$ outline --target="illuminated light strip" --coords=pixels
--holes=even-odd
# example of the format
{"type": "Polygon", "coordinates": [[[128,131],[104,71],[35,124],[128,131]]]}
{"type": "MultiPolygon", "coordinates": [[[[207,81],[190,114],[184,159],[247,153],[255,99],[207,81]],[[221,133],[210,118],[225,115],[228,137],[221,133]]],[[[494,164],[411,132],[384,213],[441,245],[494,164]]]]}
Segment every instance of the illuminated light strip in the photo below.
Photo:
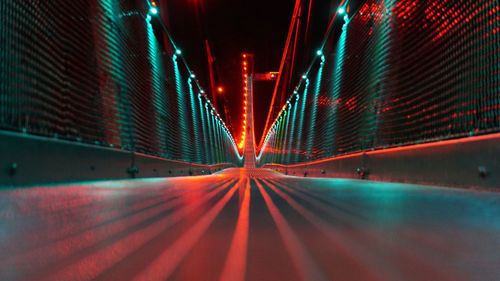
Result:
{"type": "Polygon", "coordinates": [[[290,163],[291,161],[292,154],[294,153],[293,144],[295,141],[296,129],[295,130],[296,124],[296,118],[297,112],[299,105],[299,100],[295,98],[295,101],[292,106],[293,106],[292,122],[291,125],[290,133],[288,142],[287,155],[286,163],[290,163]]]}
{"type": "Polygon", "coordinates": [[[215,141],[214,146],[215,144],[216,160],[217,158],[216,162],[218,163],[222,162],[221,155],[222,152],[220,148],[220,135],[219,131],[218,120],[216,117],[216,115],[213,115],[213,121],[214,131],[215,141]]]}
{"type": "Polygon", "coordinates": [[[316,75],[316,79],[314,82],[314,86],[311,107],[312,105],[310,116],[309,118],[310,122],[308,128],[308,132],[306,142],[306,152],[309,156],[312,155],[314,142],[316,135],[316,131],[318,128],[316,122],[317,117],[318,97],[320,93],[321,86],[323,73],[324,65],[325,64],[321,63],[318,70],[316,75]]]}
{"type": "Polygon", "coordinates": [[[291,108],[289,102],[287,102],[286,105],[287,105],[286,110],[286,119],[284,136],[283,137],[281,151],[282,151],[280,156],[281,156],[280,162],[282,163],[285,162],[286,156],[291,152],[287,151],[288,140],[288,136],[290,129],[290,122],[291,112],[290,114],[291,108]]]}
{"type": "MultiPolygon", "coordinates": [[[[167,105],[167,99],[165,85],[162,81],[163,81],[165,74],[165,67],[162,62],[159,52],[160,48],[155,36],[152,24],[146,24],[149,50],[149,60],[151,68],[151,89],[153,96],[152,98],[154,110],[151,114],[155,121],[154,124],[154,131],[157,136],[156,144],[158,155],[164,157],[168,154],[166,149],[168,141],[168,127],[163,125],[162,115],[162,111],[169,107],[167,105]]],[[[153,5],[157,5],[154,1],[153,5]]]]}
{"type": "Polygon", "coordinates": [[[175,79],[176,98],[176,102],[179,114],[178,123],[177,122],[178,127],[176,129],[178,130],[180,141],[181,154],[180,156],[182,160],[189,161],[188,157],[190,149],[187,146],[189,142],[188,134],[189,128],[187,117],[187,112],[185,99],[184,88],[183,86],[185,82],[183,80],[181,76],[181,71],[177,59],[178,59],[177,55],[173,55],[172,59],[174,71],[175,79]]]}
{"type": "Polygon", "coordinates": [[[194,162],[201,162],[201,154],[202,156],[201,141],[199,135],[199,124],[198,111],[196,107],[197,107],[196,96],[194,92],[192,82],[192,78],[188,78],[188,82],[190,101],[190,110],[192,114],[192,121],[194,137],[194,143],[195,141],[194,147],[195,147],[194,151],[195,157],[194,162]]]}
{"type": "Polygon", "coordinates": [[[220,279],[220,281],[241,281],[245,280],[247,258],[249,227],[250,205],[250,183],[251,179],[247,177],[245,187],[243,198],[235,230],[230,247],[220,279]]]}
{"type": "Polygon", "coordinates": [[[199,97],[199,103],[198,101],[199,106],[201,121],[202,134],[203,138],[204,153],[201,154],[203,159],[203,163],[211,164],[209,157],[209,150],[207,136],[206,117],[204,109],[203,110],[204,107],[201,95],[199,97]]]}
{"type": "Polygon", "coordinates": [[[205,105],[206,110],[205,111],[206,120],[207,124],[207,136],[209,149],[208,154],[210,158],[210,162],[208,163],[215,163],[216,159],[215,158],[215,152],[213,148],[214,141],[213,136],[212,120],[211,116],[211,112],[209,108],[209,104],[207,102],[205,105]]]}
{"type": "Polygon", "coordinates": [[[284,217],[276,206],[271,198],[259,181],[260,180],[254,180],[263,198],[271,216],[285,245],[286,250],[290,256],[294,266],[302,280],[311,280],[320,281],[327,280],[316,264],[314,263],[312,258],[300,241],[284,217]]]}
{"type": "MultiPolygon", "coordinates": [[[[333,67],[333,71],[334,75],[333,84],[331,90],[331,96],[333,100],[339,100],[340,98],[342,83],[342,78],[344,71],[344,65],[346,53],[346,46],[348,29],[347,28],[347,24],[344,24],[336,47],[336,54],[335,61],[333,67]]],[[[335,150],[337,145],[335,138],[337,134],[337,130],[333,130],[325,136],[325,142],[330,144],[330,150],[332,154],[335,150]]],[[[328,127],[333,128],[331,127],[337,128],[338,124],[337,123],[339,111],[338,110],[339,105],[335,104],[328,122],[329,122],[328,127]]]]}
{"type": "MultiPolygon", "coordinates": [[[[238,149],[243,149],[245,144],[246,137],[247,123],[246,116],[247,118],[247,113],[248,107],[247,109],[248,100],[247,102],[248,92],[248,78],[247,67],[248,63],[247,59],[248,55],[245,53],[243,53],[243,63],[242,61],[243,68],[242,70],[244,79],[243,80],[244,87],[243,88],[243,98],[244,96],[243,103],[243,114],[242,131],[240,140],[238,144],[238,149]]],[[[243,155],[242,153],[242,157],[244,157],[243,155]]]]}
{"type": "Polygon", "coordinates": [[[403,146],[390,148],[382,148],[377,150],[360,152],[351,153],[333,157],[297,164],[287,165],[277,164],[273,164],[273,165],[285,167],[299,167],[305,165],[320,164],[336,160],[347,159],[349,158],[362,156],[363,154],[370,155],[377,155],[395,152],[406,151],[419,150],[427,148],[441,147],[469,143],[491,140],[496,140],[500,141],[500,133],[493,134],[473,137],[469,137],[456,139],[436,141],[427,143],[410,145],[403,146]]]}
{"type": "Polygon", "coordinates": [[[217,134],[215,118],[214,113],[214,109],[211,109],[209,113],[210,125],[211,125],[210,130],[212,139],[210,145],[212,146],[214,163],[218,163],[219,161],[219,152],[217,148],[218,143],[217,140],[217,134]]]}
{"type": "MultiPolygon", "coordinates": [[[[306,80],[302,96],[302,102],[301,106],[299,123],[298,128],[298,132],[297,136],[300,136],[297,141],[295,149],[295,151],[299,152],[302,148],[302,142],[303,130],[305,119],[305,113],[309,88],[310,83],[309,80],[306,80]]],[[[294,154],[294,162],[296,162],[300,161],[299,157],[300,157],[299,153],[294,154]]]]}
{"type": "Polygon", "coordinates": [[[238,189],[239,183],[237,183],[210,209],[190,228],[186,231],[169,247],[165,250],[139,275],[134,277],[132,280],[136,281],[165,280],[170,276],[189,252],[202,237],[207,230],[238,189]]]}

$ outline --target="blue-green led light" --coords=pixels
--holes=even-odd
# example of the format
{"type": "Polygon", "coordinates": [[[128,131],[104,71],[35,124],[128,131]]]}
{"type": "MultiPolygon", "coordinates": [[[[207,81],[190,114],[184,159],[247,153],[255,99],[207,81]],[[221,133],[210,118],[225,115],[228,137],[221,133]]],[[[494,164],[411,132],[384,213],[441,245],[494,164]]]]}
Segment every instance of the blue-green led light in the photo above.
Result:
{"type": "Polygon", "coordinates": [[[149,13],[152,15],[157,15],[159,13],[158,8],[153,6],[153,7],[150,8],[149,13]]]}

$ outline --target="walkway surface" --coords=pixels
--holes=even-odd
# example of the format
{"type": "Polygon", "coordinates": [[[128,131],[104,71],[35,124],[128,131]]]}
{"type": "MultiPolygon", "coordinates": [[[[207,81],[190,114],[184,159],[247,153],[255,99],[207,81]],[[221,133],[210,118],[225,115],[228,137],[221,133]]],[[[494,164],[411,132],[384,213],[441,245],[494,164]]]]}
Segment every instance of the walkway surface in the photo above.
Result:
{"type": "Polygon", "coordinates": [[[0,190],[0,280],[252,280],[497,280],[500,276],[500,193],[338,179],[318,179],[287,177],[267,170],[247,169],[231,169],[211,176],[95,182],[69,186],[41,187],[0,190]]]}

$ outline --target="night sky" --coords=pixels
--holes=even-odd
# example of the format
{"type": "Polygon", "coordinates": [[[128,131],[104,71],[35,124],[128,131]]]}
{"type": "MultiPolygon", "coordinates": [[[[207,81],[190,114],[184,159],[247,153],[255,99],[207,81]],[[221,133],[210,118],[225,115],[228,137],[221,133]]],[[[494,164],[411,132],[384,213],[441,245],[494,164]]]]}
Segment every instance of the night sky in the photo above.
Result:
{"type": "MultiPolygon", "coordinates": [[[[202,85],[208,90],[209,84],[207,61],[204,40],[208,38],[215,60],[216,82],[225,88],[224,98],[220,100],[220,104],[226,102],[230,112],[235,137],[238,137],[241,126],[242,97],[241,52],[255,53],[256,63],[256,72],[278,71],[295,0],[160,0],[162,15],[170,30],[176,43],[182,50],[190,66],[196,73],[202,85]]],[[[255,92],[255,96],[272,94],[272,84],[262,87],[260,93],[255,92]]],[[[267,111],[261,113],[255,112],[256,118],[260,117],[265,118],[267,111]]],[[[262,111],[264,106],[256,104],[256,111],[262,111]]],[[[256,120],[258,124],[264,121],[256,120]]],[[[268,100],[264,98],[260,100],[268,100]]]]}

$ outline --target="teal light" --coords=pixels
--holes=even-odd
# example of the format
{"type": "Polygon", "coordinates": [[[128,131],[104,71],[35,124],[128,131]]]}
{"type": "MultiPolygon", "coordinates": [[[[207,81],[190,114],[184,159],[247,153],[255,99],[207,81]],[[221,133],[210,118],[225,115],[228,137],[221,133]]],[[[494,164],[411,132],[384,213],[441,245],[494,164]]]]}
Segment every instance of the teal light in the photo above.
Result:
{"type": "Polygon", "coordinates": [[[293,111],[291,119],[291,124],[287,150],[288,153],[286,157],[286,164],[290,164],[292,157],[296,152],[294,149],[293,144],[296,140],[296,134],[295,136],[296,130],[295,131],[296,125],[296,120],[297,110],[299,103],[299,96],[297,95],[293,97],[295,97],[295,102],[293,106],[293,111]]]}
{"type": "Polygon", "coordinates": [[[199,163],[203,162],[201,155],[203,152],[203,150],[201,146],[202,141],[200,139],[199,132],[200,134],[199,127],[200,129],[198,111],[196,102],[195,93],[193,87],[193,82],[191,78],[188,78],[188,82],[190,102],[190,108],[192,115],[192,121],[194,137],[195,143],[194,148],[195,161],[199,163]]]}
{"type": "MultiPolygon", "coordinates": [[[[377,134],[382,123],[380,112],[384,110],[388,88],[391,82],[387,74],[390,73],[391,60],[390,55],[392,52],[393,40],[395,24],[392,18],[389,16],[384,18],[377,23],[377,27],[372,35],[373,37],[373,49],[374,55],[370,60],[368,75],[366,79],[370,88],[365,96],[368,106],[367,110],[363,110],[361,115],[362,121],[362,125],[359,129],[360,138],[359,139],[361,148],[369,148],[378,146],[379,142],[377,134]]],[[[394,0],[386,0],[383,9],[390,11],[395,7],[398,1],[394,0]]]]}
{"type": "Polygon", "coordinates": [[[181,72],[180,66],[175,55],[174,55],[172,60],[175,80],[176,98],[178,114],[178,118],[179,138],[181,145],[180,144],[181,160],[189,161],[191,160],[187,157],[191,154],[189,152],[191,148],[189,144],[190,139],[189,138],[189,124],[188,120],[189,116],[188,114],[187,103],[185,99],[186,93],[184,89],[184,81],[182,77],[181,72]]]}
{"type": "MultiPolygon", "coordinates": [[[[300,107],[298,124],[297,131],[297,136],[302,136],[303,134],[304,123],[305,117],[305,113],[307,104],[309,84],[310,83],[308,79],[307,79],[304,86],[302,97],[302,104],[299,104],[300,107]]],[[[302,137],[298,137],[297,141],[295,144],[295,149],[296,153],[294,155],[294,162],[298,162],[300,156],[299,151],[303,151],[302,146],[302,137]]]]}
{"type": "Polygon", "coordinates": [[[345,8],[344,7],[340,7],[338,10],[338,14],[340,15],[344,15],[346,12],[345,8]]]}
{"type": "Polygon", "coordinates": [[[327,124],[328,129],[323,137],[326,143],[332,143],[326,150],[326,154],[331,155],[337,152],[337,149],[335,140],[337,136],[336,133],[338,129],[338,102],[341,96],[343,85],[342,83],[344,78],[344,67],[346,56],[346,50],[348,30],[348,25],[347,23],[342,27],[342,32],[337,43],[336,50],[336,55],[333,68],[334,69],[333,74],[332,81],[331,90],[329,90],[329,98],[333,101],[333,105],[329,107],[327,115],[328,125],[327,124]]]}
{"type": "Polygon", "coordinates": [[[149,11],[150,14],[153,15],[157,15],[159,12],[157,7],[152,6],[149,11]]]}
{"type": "Polygon", "coordinates": [[[201,128],[202,140],[204,151],[205,152],[201,154],[203,163],[208,164],[206,163],[211,163],[207,152],[209,151],[208,142],[208,138],[207,125],[205,116],[205,112],[204,108],[206,108],[203,103],[201,95],[200,94],[198,98],[199,100],[199,106],[198,106],[201,119],[201,128]]]}
{"type": "Polygon", "coordinates": [[[181,55],[182,53],[183,52],[179,49],[176,49],[175,53],[178,55],[181,55]]]}
{"type": "Polygon", "coordinates": [[[169,133],[166,126],[162,125],[169,113],[166,110],[169,106],[166,94],[165,84],[161,81],[163,81],[162,77],[165,77],[163,61],[162,62],[160,49],[154,33],[152,25],[146,25],[147,31],[149,57],[149,61],[151,69],[151,88],[153,95],[152,97],[153,101],[152,105],[154,110],[151,112],[151,116],[155,121],[153,126],[157,136],[159,136],[158,142],[161,150],[160,155],[163,157],[171,157],[169,148],[168,147],[168,137],[169,133]]]}
{"type": "Polygon", "coordinates": [[[290,121],[291,113],[290,115],[291,107],[287,105],[285,113],[286,119],[284,129],[284,135],[281,141],[281,148],[280,163],[283,163],[288,155],[289,151],[287,151],[288,145],[288,138],[290,127],[290,121]]]}
{"type": "Polygon", "coordinates": [[[196,75],[192,73],[190,76],[192,79],[196,78],[196,75]]]}
{"type": "Polygon", "coordinates": [[[318,55],[316,56],[323,56],[323,52],[320,48],[320,50],[317,50],[316,54],[318,55]]]}
{"type": "Polygon", "coordinates": [[[308,126],[308,132],[306,140],[306,152],[310,157],[313,153],[316,136],[317,126],[317,113],[318,101],[320,93],[323,73],[324,64],[321,63],[317,72],[315,81],[314,82],[312,101],[310,105],[310,113],[309,120],[310,122],[308,126]]]}

